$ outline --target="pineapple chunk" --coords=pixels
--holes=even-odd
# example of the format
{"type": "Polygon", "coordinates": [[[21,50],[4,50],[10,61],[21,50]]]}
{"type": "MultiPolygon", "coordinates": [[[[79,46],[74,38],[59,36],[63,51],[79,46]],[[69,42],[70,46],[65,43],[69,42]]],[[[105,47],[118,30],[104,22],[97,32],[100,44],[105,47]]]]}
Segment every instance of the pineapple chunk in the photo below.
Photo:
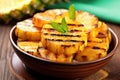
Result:
{"type": "Polygon", "coordinates": [[[53,9],[51,10],[46,10],[48,11],[38,13],[33,16],[33,22],[35,26],[40,27],[41,27],[45,24],[49,23],[53,20],[55,20],[55,17],[58,15],[63,14],[61,13],[68,11],[64,9],[53,9]]]}
{"type": "Polygon", "coordinates": [[[53,29],[50,24],[47,24],[43,26],[41,33],[42,33],[41,36],[41,42],[44,48],[47,49],[52,52],[59,55],[60,54],[64,54],[69,56],[74,54],[78,52],[80,49],[80,51],[84,49],[84,48],[87,44],[87,33],[83,30],[85,30],[85,27],[83,26],[77,26],[73,24],[73,25],[68,26],[69,30],[69,32],[65,34],[63,34],[53,29]]]}
{"type": "Polygon", "coordinates": [[[94,49],[90,47],[86,47],[82,52],[78,52],[77,57],[76,55],[76,60],[81,62],[90,61],[96,60],[106,56],[107,54],[107,52],[101,49],[94,49]]]}
{"type": "Polygon", "coordinates": [[[56,21],[54,22],[60,23],[63,17],[67,18],[66,19],[67,24],[73,24],[80,25],[81,24],[85,26],[88,32],[91,31],[93,31],[91,30],[98,27],[97,23],[98,25],[98,18],[93,15],[88,13],[89,12],[77,11],[76,12],[76,17],[77,15],[76,20],[71,20],[69,17],[68,10],[62,9],[54,9],[52,10],[48,10],[44,12],[38,13],[34,15],[33,20],[34,25],[38,27],[42,27],[43,25],[51,22],[52,21],[56,21]]]}
{"type": "Polygon", "coordinates": [[[40,41],[38,49],[38,53],[39,53],[41,57],[52,61],[59,62],[69,62],[67,63],[72,62],[73,58],[73,55],[69,56],[67,56],[64,54],[56,54],[52,52],[51,52],[48,50],[43,48],[42,43],[40,41]]]}
{"type": "Polygon", "coordinates": [[[34,41],[38,41],[41,40],[41,29],[39,28],[34,27],[31,20],[29,19],[27,20],[25,20],[17,23],[15,33],[18,38],[24,40],[34,41]]]}
{"type": "Polygon", "coordinates": [[[88,42],[86,47],[85,47],[83,51],[78,52],[75,58],[76,60],[81,62],[84,61],[90,61],[99,59],[106,56],[107,54],[108,48],[109,50],[109,46],[111,39],[111,34],[108,30],[108,26],[104,23],[103,22],[99,22],[98,26],[99,24],[99,30],[97,36],[94,38],[88,38],[88,42]]]}
{"type": "Polygon", "coordinates": [[[37,47],[38,49],[39,42],[27,41],[17,41],[17,46],[24,51],[32,54],[35,52],[37,52],[37,47]]]}

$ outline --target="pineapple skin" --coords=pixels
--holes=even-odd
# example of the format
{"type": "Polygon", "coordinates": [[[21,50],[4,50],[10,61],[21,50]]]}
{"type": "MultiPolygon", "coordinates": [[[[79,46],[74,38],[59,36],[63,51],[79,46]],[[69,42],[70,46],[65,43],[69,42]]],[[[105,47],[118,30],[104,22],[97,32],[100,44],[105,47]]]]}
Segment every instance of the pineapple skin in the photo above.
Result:
{"type": "Polygon", "coordinates": [[[0,23],[4,23],[7,24],[13,21],[14,22],[15,21],[19,21],[26,18],[33,16],[33,14],[39,11],[44,11],[46,6],[54,4],[54,3],[58,1],[56,0],[30,0],[32,1],[28,4],[23,5],[23,7],[18,9],[11,10],[10,12],[4,13],[0,13],[0,23]]]}

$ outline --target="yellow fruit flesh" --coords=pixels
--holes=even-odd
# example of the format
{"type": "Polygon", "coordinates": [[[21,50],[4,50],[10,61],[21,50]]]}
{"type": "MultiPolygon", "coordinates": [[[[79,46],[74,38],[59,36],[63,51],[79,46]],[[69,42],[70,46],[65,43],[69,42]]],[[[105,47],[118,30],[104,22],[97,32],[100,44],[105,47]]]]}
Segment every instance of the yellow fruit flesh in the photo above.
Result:
{"type": "Polygon", "coordinates": [[[40,41],[39,44],[38,50],[41,57],[52,61],[59,62],[72,62],[73,58],[73,55],[67,56],[66,55],[62,53],[60,54],[56,54],[52,52],[51,52],[48,50],[43,48],[42,43],[40,41]]]}
{"type": "Polygon", "coordinates": [[[33,16],[33,22],[35,26],[40,27],[41,27],[45,24],[49,23],[54,20],[56,16],[62,14],[62,13],[68,11],[64,9],[54,9],[52,10],[48,10],[44,12],[38,13],[33,16]]]}
{"type": "Polygon", "coordinates": [[[83,27],[78,26],[80,27],[76,26],[68,26],[69,30],[69,32],[65,34],[63,34],[55,30],[51,31],[48,30],[53,29],[51,26],[52,25],[47,24],[43,26],[41,33],[42,33],[41,36],[41,41],[44,47],[52,52],[56,54],[59,54],[72,55],[76,53],[80,50],[81,52],[84,48],[85,45],[86,47],[87,41],[87,33],[83,31],[85,30],[82,31],[80,31],[86,27],[81,26],[83,27]]]}
{"type": "Polygon", "coordinates": [[[37,47],[38,49],[39,42],[27,41],[18,41],[17,43],[18,47],[19,47],[23,50],[29,53],[29,52],[32,53],[37,52],[37,47]]]}
{"type": "Polygon", "coordinates": [[[103,50],[99,49],[93,49],[89,47],[86,47],[82,52],[78,53],[78,55],[76,57],[77,61],[83,62],[86,61],[90,61],[99,59],[106,56],[107,54],[107,52],[103,50]]]}
{"type": "Polygon", "coordinates": [[[33,0],[0,0],[0,14],[2,14],[9,13],[11,10],[20,9],[24,6],[22,5],[27,5],[33,0]]]}
{"type": "Polygon", "coordinates": [[[108,27],[105,23],[101,22],[99,22],[98,26],[100,26],[99,29],[101,31],[99,31],[97,36],[95,38],[91,38],[87,40],[90,42],[87,43],[87,47],[85,47],[83,51],[77,53],[76,58],[76,60],[81,62],[86,61],[90,61],[99,59],[106,56],[107,54],[108,48],[109,50],[109,46],[111,39],[111,35],[109,31],[108,33],[108,27]]]}
{"type": "Polygon", "coordinates": [[[34,41],[39,41],[41,38],[41,30],[38,28],[34,27],[34,26],[31,20],[25,20],[21,22],[19,22],[17,23],[15,32],[16,36],[18,36],[19,39],[26,40],[31,41],[29,40],[34,41]]]}

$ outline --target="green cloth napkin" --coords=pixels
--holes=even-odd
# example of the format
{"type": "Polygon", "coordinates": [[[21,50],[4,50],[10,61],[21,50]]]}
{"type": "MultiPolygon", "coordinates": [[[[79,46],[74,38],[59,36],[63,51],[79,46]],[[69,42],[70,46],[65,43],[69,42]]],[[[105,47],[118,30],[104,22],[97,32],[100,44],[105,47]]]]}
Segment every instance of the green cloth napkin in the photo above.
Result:
{"type": "Polygon", "coordinates": [[[76,10],[80,10],[87,11],[95,15],[101,20],[103,20],[109,22],[120,24],[120,0],[69,0],[71,1],[67,3],[65,2],[61,3],[57,3],[51,6],[46,7],[49,9],[54,8],[67,8],[68,10],[68,8],[71,4],[75,4],[74,5],[76,9],[76,10]]]}

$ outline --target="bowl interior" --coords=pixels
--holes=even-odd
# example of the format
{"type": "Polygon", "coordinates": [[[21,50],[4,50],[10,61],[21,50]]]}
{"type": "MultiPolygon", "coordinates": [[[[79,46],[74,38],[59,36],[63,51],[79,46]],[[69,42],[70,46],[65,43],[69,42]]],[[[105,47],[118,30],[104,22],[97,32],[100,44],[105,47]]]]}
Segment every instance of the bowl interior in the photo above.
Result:
{"type": "Polygon", "coordinates": [[[110,53],[112,51],[116,50],[116,49],[118,45],[118,38],[115,32],[110,28],[109,29],[110,33],[111,32],[112,37],[111,44],[110,42],[108,53],[110,53]]]}
{"type": "Polygon", "coordinates": [[[108,54],[106,57],[96,60],[92,61],[84,62],[76,62],[68,63],[64,63],[56,62],[48,60],[41,58],[39,58],[27,53],[22,50],[16,45],[17,41],[17,37],[15,35],[15,30],[16,26],[15,26],[11,29],[10,34],[10,40],[13,46],[24,54],[25,54],[39,60],[43,60],[44,61],[53,63],[62,64],[73,65],[80,64],[93,63],[101,60],[109,57],[114,54],[115,51],[117,47],[118,43],[118,38],[114,31],[110,28],[109,27],[109,31],[110,31],[112,35],[112,39],[109,47],[108,54]]]}

